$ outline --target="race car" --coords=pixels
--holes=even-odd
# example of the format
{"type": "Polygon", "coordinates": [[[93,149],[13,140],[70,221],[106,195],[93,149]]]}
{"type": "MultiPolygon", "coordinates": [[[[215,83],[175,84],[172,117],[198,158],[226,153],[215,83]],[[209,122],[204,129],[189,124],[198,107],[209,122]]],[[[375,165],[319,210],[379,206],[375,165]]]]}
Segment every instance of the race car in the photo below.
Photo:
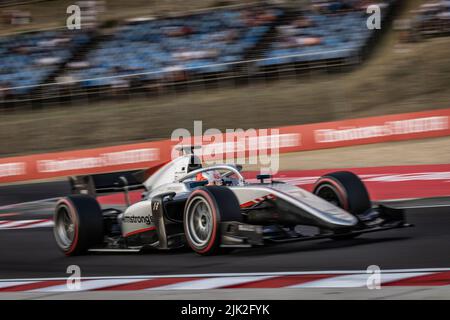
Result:
{"type": "MultiPolygon", "coordinates": [[[[231,251],[236,248],[245,248],[280,243],[330,238],[336,240],[353,238],[364,233],[408,227],[402,210],[373,204],[363,182],[352,172],[343,171],[327,174],[318,179],[312,192],[274,179],[269,175],[258,175],[256,181],[246,181],[241,173],[242,167],[233,165],[217,165],[204,167],[192,148],[179,157],[160,167],[138,186],[144,188],[141,201],[128,206],[123,210],[116,208],[102,208],[94,195],[101,187],[89,176],[76,179],[84,187],[84,191],[62,198],[56,205],[54,216],[54,234],[58,247],[68,256],[81,254],[91,251],[113,252],[118,251],[138,252],[147,249],[166,250],[187,247],[201,255],[213,255],[231,251]]],[[[120,176],[121,185],[127,200],[130,185],[125,176],[120,176]]]]}

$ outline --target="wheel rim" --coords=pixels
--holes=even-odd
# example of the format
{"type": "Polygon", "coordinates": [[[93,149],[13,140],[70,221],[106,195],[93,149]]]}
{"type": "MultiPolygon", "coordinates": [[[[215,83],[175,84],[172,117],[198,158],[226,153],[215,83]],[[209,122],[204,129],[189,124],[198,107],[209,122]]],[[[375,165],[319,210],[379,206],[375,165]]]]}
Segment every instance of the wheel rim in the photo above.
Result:
{"type": "Polygon", "coordinates": [[[192,243],[197,247],[203,247],[207,245],[211,237],[213,230],[213,220],[211,207],[209,203],[202,197],[195,197],[190,203],[187,209],[187,217],[188,235],[192,243]]]}
{"type": "Polygon", "coordinates": [[[342,208],[344,204],[342,204],[337,191],[336,190],[333,186],[327,184],[323,184],[318,187],[316,191],[316,195],[325,200],[337,206],[342,208]]]}
{"type": "Polygon", "coordinates": [[[55,233],[57,237],[58,242],[63,249],[68,249],[72,245],[75,235],[75,224],[68,208],[64,206],[59,208],[55,223],[55,233]]]}

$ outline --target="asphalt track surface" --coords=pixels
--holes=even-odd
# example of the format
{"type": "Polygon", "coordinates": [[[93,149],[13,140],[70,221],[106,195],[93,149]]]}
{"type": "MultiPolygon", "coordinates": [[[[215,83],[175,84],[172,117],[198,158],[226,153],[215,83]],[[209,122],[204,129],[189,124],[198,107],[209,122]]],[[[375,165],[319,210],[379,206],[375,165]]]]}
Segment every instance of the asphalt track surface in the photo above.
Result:
{"type": "MultiPolygon", "coordinates": [[[[12,230],[0,230],[0,278],[32,278],[67,277],[66,270],[69,265],[81,266],[82,276],[164,275],[169,274],[231,273],[348,270],[364,270],[370,265],[377,265],[383,269],[444,268],[450,266],[450,207],[440,206],[435,208],[426,208],[408,209],[406,213],[408,222],[413,223],[415,227],[381,232],[363,235],[356,239],[343,241],[325,240],[285,244],[269,247],[236,250],[230,254],[222,256],[206,257],[199,256],[186,249],[166,252],[158,251],[141,254],[111,254],[99,253],[76,257],[65,257],[56,247],[51,228],[12,230]]],[[[51,206],[39,206],[32,204],[21,209],[13,207],[10,211],[0,210],[0,214],[7,212],[15,212],[20,219],[49,217],[51,213],[51,206]]],[[[55,196],[65,192],[63,185],[56,185],[52,188],[46,189],[47,195],[55,196]]],[[[0,194],[13,194],[11,187],[0,187],[0,194]]],[[[32,201],[37,199],[27,198],[26,193],[20,192],[22,201],[32,201]]],[[[11,204],[3,201],[0,205],[11,204]]]]}

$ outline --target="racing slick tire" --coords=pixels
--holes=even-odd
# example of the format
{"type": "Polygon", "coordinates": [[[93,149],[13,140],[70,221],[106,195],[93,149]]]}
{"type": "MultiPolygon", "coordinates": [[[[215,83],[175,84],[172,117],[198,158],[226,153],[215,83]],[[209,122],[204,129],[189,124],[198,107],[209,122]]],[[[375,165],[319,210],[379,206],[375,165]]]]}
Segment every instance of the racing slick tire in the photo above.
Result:
{"type": "MultiPolygon", "coordinates": [[[[346,171],[342,171],[338,172],[330,173],[321,177],[315,184],[313,191],[314,194],[342,208],[352,214],[357,216],[366,212],[372,207],[372,204],[367,190],[364,184],[356,174],[346,171]]],[[[333,236],[332,238],[337,240],[344,239],[350,239],[359,235],[357,232],[352,234],[340,235],[333,236]]]]}
{"type": "Polygon", "coordinates": [[[87,195],[81,194],[79,195],[71,195],[62,199],[57,203],[54,215],[54,237],[59,248],[63,251],[65,255],[70,256],[79,255],[84,253],[90,248],[103,242],[103,218],[101,208],[96,199],[87,195]]]}
{"type": "Polygon", "coordinates": [[[186,203],[184,213],[184,229],[188,245],[197,253],[201,255],[212,255],[229,252],[228,248],[221,248],[220,222],[231,221],[242,222],[242,217],[239,202],[233,191],[226,187],[220,186],[205,186],[197,189],[191,193],[186,203]]]}

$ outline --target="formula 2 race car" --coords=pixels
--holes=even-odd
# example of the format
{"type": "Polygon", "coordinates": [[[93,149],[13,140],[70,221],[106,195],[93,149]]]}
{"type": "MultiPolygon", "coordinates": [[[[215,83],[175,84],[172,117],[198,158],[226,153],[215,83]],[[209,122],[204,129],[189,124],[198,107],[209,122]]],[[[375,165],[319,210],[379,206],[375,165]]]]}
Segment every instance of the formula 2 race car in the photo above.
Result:
{"type": "MultiPolygon", "coordinates": [[[[124,251],[137,252],[147,248],[166,250],[187,246],[200,255],[212,255],[238,248],[266,245],[272,243],[280,243],[328,238],[337,239],[349,239],[364,233],[407,227],[402,210],[380,205],[374,206],[362,181],[354,173],[341,171],[328,174],[318,179],[312,193],[297,187],[274,180],[268,175],[259,175],[257,184],[246,182],[240,172],[241,167],[230,165],[202,166],[199,158],[194,154],[193,149],[161,167],[142,183],[141,187],[146,188],[141,201],[120,210],[116,208],[102,209],[94,196],[87,194],[74,194],[60,200],[57,204],[54,215],[54,234],[58,246],[67,255],[76,255],[91,251],[124,251]],[[212,182],[207,176],[214,176],[212,182]]],[[[99,189],[96,185],[92,186],[92,179],[85,176],[83,181],[91,181],[85,184],[86,189],[99,189]]],[[[126,179],[121,177],[123,190],[129,193],[126,179]]]]}

